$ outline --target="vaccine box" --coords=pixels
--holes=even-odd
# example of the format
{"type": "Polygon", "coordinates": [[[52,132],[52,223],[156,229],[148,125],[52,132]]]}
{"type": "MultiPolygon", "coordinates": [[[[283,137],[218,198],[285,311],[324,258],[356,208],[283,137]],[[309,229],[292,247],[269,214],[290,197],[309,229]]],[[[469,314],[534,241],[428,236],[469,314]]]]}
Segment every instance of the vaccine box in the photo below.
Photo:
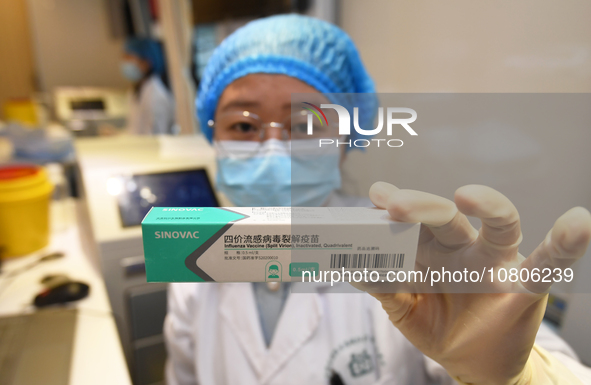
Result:
{"type": "Polygon", "coordinates": [[[153,207],[142,222],[142,231],[147,278],[148,282],[236,282],[307,281],[312,274],[318,280],[322,272],[333,271],[377,270],[381,275],[393,270],[414,270],[420,223],[403,223],[392,221],[387,211],[374,208],[344,207],[319,207],[309,208],[271,207],[193,208],[153,207]]]}

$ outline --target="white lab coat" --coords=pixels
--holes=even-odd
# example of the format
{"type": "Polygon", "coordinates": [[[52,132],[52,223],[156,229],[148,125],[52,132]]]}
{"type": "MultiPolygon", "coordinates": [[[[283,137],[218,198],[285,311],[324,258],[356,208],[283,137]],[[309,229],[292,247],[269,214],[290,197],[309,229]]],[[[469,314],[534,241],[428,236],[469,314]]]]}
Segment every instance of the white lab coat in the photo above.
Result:
{"type": "Polygon", "coordinates": [[[144,81],[138,93],[130,93],[129,98],[129,109],[128,124],[129,133],[135,135],[154,135],[169,134],[173,133],[173,128],[175,121],[175,106],[173,98],[170,92],[163,84],[159,76],[154,74],[144,81]]]}
{"type": "MultiPolygon", "coordinates": [[[[345,385],[377,384],[408,385],[451,384],[455,383],[441,366],[418,351],[391,323],[378,301],[366,293],[350,294],[327,293],[330,284],[318,284],[315,294],[290,293],[277,325],[269,349],[265,344],[251,283],[229,283],[225,284],[207,283],[178,283],[169,285],[169,311],[165,321],[165,335],[169,357],[166,368],[167,385],[217,385],[234,384],[271,385],[308,384],[328,385],[331,371],[337,371],[345,385]]],[[[590,370],[578,363],[572,349],[543,324],[535,342],[552,353],[583,380],[591,379],[590,370]]],[[[340,199],[337,203],[334,198],[330,205],[356,205],[353,201],[340,199]]]]}

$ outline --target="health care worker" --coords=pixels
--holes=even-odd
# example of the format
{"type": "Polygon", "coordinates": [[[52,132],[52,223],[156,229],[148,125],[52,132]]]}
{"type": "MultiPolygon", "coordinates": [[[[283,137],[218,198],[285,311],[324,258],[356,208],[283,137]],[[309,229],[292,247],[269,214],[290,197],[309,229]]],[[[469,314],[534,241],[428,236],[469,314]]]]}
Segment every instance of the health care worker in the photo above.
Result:
{"type": "Polygon", "coordinates": [[[175,121],[175,107],[173,97],[163,80],[166,76],[166,67],[162,47],[160,43],[154,40],[146,38],[129,38],[125,44],[125,50],[121,66],[121,71],[124,77],[133,83],[133,91],[129,97],[128,132],[135,135],[148,135],[169,134],[173,133],[175,121]]]}
{"type": "MultiPolygon", "coordinates": [[[[312,294],[289,294],[284,283],[278,289],[251,283],[205,284],[171,283],[165,329],[168,354],[166,376],[168,384],[220,385],[225,384],[452,384],[454,380],[461,384],[568,384],[591,383],[591,370],[580,364],[567,344],[541,324],[547,297],[542,294],[327,294],[322,287],[312,294]]],[[[334,193],[341,183],[338,168],[329,169],[310,163],[310,180],[291,181],[289,157],[281,149],[282,139],[296,141],[297,127],[289,126],[291,93],[372,93],[375,89],[350,38],[337,27],[321,21],[297,15],[282,15],[251,22],[227,38],[215,51],[205,71],[197,104],[199,117],[206,136],[214,142],[218,155],[218,186],[236,205],[344,205],[356,203],[334,193]],[[304,199],[290,192],[305,185],[308,194],[304,199]]],[[[500,193],[485,186],[465,186],[456,191],[455,202],[423,192],[401,189],[379,181],[370,188],[370,200],[400,222],[423,222],[418,253],[448,260],[518,258],[517,248],[521,237],[518,212],[509,200],[500,193]],[[480,233],[471,226],[466,216],[474,216],[483,220],[480,233]]],[[[591,236],[591,217],[584,208],[574,208],[558,219],[545,241],[529,258],[534,264],[564,261],[566,267],[583,254],[591,236]]]]}

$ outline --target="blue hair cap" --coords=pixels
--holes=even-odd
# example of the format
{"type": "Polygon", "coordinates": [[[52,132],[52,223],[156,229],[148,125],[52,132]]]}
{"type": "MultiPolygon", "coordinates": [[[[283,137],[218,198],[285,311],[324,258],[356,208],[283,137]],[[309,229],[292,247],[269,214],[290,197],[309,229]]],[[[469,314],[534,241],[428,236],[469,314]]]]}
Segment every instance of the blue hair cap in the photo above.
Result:
{"type": "Polygon", "coordinates": [[[166,69],[164,56],[162,46],[158,41],[148,38],[140,38],[134,37],[132,38],[128,38],[125,43],[125,52],[138,57],[149,62],[154,73],[161,75],[165,73],[166,69]]]}
{"type": "MultiPolygon", "coordinates": [[[[281,74],[291,76],[308,84],[321,93],[376,93],[373,81],[365,69],[355,45],[347,34],[335,25],[310,17],[293,14],[273,16],[253,21],[240,28],[228,37],[216,48],[203,73],[196,102],[197,113],[202,131],[211,143],[213,139],[213,131],[208,122],[213,120],[219,99],[226,87],[237,79],[253,73],[281,74]]],[[[359,124],[364,125],[373,120],[377,106],[377,98],[371,97],[372,105],[360,107],[359,124]]],[[[351,139],[359,138],[357,132],[352,130],[351,139]]]]}

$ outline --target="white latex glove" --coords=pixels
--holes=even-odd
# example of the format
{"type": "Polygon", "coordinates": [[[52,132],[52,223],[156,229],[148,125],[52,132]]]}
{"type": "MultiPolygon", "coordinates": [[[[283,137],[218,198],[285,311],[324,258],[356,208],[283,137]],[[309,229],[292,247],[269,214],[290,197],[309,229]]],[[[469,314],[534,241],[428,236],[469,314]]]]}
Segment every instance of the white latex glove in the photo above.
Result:
{"type": "MultiPolygon", "coordinates": [[[[549,364],[532,347],[546,307],[548,283],[527,285],[523,293],[516,294],[514,287],[509,288],[508,293],[496,294],[455,294],[375,293],[371,295],[380,300],[392,323],[423,353],[441,364],[454,379],[467,384],[482,385],[494,384],[571,383],[578,381],[567,371],[560,375],[542,373],[549,364]],[[538,375],[534,383],[532,373],[538,375]]],[[[455,202],[424,192],[409,190],[401,190],[390,184],[379,182],[370,187],[370,198],[377,207],[386,209],[394,220],[404,222],[422,222],[417,259],[432,262],[440,260],[442,266],[457,268],[467,264],[532,267],[568,267],[583,255],[591,238],[591,216],[587,210],[581,207],[571,209],[557,220],[545,239],[527,259],[517,252],[521,239],[520,220],[516,209],[509,199],[489,187],[474,185],[465,186],[455,191],[455,202]],[[483,223],[479,232],[472,227],[466,216],[479,217],[483,223]]]]}

